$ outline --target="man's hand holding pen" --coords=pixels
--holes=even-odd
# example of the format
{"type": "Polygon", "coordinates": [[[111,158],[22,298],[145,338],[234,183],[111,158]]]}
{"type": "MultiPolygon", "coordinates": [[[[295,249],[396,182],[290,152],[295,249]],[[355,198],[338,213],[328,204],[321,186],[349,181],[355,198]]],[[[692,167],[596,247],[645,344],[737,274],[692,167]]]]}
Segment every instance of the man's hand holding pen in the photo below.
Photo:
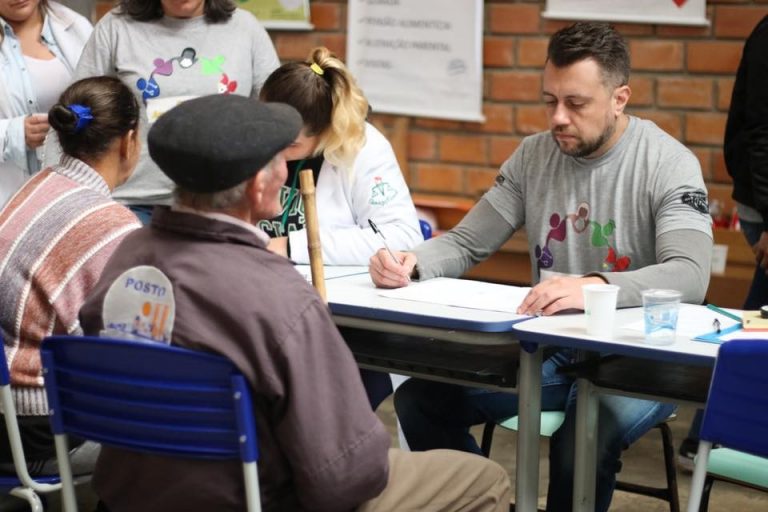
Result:
{"type": "Polygon", "coordinates": [[[377,287],[384,288],[397,288],[407,286],[411,279],[412,274],[417,262],[416,256],[411,252],[390,251],[385,248],[381,248],[370,258],[369,265],[369,272],[372,280],[377,287]]]}

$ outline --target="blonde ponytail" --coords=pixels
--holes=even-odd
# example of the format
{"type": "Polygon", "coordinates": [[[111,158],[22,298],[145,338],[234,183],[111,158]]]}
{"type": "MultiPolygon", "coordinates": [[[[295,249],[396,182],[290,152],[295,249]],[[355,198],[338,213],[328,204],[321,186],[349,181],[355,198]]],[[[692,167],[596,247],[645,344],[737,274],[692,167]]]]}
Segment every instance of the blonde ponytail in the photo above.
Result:
{"type": "Polygon", "coordinates": [[[326,80],[331,88],[332,106],[330,125],[321,135],[318,148],[329,162],[339,166],[351,168],[357,155],[365,142],[365,122],[368,112],[368,102],[353,77],[349,72],[345,65],[326,48],[320,47],[311,51],[308,61],[308,65],[316,64],[322,71],[322,78],[326,80]]]}
{"type": "Polygon", "coordinates": [[[351,169],[358,153],[365,143],[365,122],[368,112],[368,103],[353,77],[343,63],[326,48],[319,47],[312,50],[307,61],[287,63],[273,72],[264,83],[260,95],[263,101],[287,103],[297,109],[303,118],[306,136],[318,136],[318,145],[315,154],[323,154],[326,160],[340,167],[351,169]]]}

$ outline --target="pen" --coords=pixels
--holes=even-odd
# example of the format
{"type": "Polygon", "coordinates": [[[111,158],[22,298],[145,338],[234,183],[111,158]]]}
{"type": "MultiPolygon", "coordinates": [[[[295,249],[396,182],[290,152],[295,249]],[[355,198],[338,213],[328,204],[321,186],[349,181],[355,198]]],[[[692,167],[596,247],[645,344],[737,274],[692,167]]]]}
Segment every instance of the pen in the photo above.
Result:
{"type": "Polygon", "coordinates": [[[390,255],[396,264],[400,265],[401,264],[389,247],[383,234],[378,228],[372,219],[368,219],[368,222],[375,234],[379,236],[386,250],[390,255]]]}
{"type": "Polygon", "coordinates": [[[740,323],[742,322],[742,318],[734,314],[722,309],[717,307],[712,304],[708,304],[706,307],[711,310],[723,315],[740,323]]]}

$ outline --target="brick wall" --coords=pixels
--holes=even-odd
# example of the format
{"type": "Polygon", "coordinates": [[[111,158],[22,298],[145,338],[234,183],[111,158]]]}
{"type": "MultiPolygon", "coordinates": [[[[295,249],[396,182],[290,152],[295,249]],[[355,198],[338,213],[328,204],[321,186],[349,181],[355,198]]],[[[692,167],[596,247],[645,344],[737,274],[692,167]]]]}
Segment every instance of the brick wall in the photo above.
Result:
{"type": "MultiPolygon", "coordinates": [[[[485,0],[484,63],[484,105],[485,123],[475,123],[415,118],[396,124],[407,127],[406,143],[398,147],[406,155],[401,163],[412,190],[475,198],[490,186],[499,166],[517,146],[524,135],[546,129],[547,121],[540,100],[541,75],[548,36],[569,22],[544,20],[540,15],[545,0],[485,0]]],[[[721,145],[734,77],[745,38],[760,19],[768,13],[768,0],[707,0],[709,27],[688,27],[665,25],[617,24],[617,28],[629,40],[633,69],[629,112],[652,120],[691,149],[698,157],[713,197],[728,198],[730,193],[729,177],[725,171],[721,145]]],[[[313,32],[271,31],[281,59],[303,59],[315,45],[326,45],[343,58],[346,50],[347,0],[311,0],[311,20],[315,27],[313,32]]],[[[375,121],[386,126],[395,124],[393,116],[377,115],[375,121]]]]}
{"type": "MultiPolygon", "coordinates": [[[[408,123],[407,166],[404,170],[414,191],[474,197],[489,187],[499,166],[517,146],[523,136],[547,128],[547,122],[540,100],[541,75],[548,35],[568,23],[540,18],[545,1],[485,0],[484,61],[484,113],[487,119],[484,124],[413,118],[408,123]]],[[[768,13],[768,0],[708,0],[707,5],[710,27],[696,28],[668,25],[618,24],[617,28],[629,41],[633,67],[629,112],[652,120],[689,147],[698,157],[713,197],[729,197],[730,187],[722,156],[722,140],[735,72],[739,61],[744,40],[759,20],[768,13]]],[[[311,33],[273,32],[273,37],[282,59],[303,58],[314,44],[324,44],[344,56],[347,7],[346,0],[318,0],[311,2],[312,22],[317,29],[311,33]]],[[[377,121],[387,124],[389,116],[378,116],[377,121]]]]}

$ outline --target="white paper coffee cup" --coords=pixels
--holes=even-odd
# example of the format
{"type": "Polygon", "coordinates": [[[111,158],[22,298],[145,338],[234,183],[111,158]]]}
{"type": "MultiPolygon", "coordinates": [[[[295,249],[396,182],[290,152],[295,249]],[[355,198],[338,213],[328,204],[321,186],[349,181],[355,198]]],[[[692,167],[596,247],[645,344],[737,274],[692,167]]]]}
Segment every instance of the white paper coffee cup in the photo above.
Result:
{"type": "Polygon", "coordinates": [[[619,286],[607,284],[589,284],[582,287],[584,298],[584,304],[586,331],[588,335],[598,337],[608,337],[612,336],[614,328],[614,322],[619,286]]]}

